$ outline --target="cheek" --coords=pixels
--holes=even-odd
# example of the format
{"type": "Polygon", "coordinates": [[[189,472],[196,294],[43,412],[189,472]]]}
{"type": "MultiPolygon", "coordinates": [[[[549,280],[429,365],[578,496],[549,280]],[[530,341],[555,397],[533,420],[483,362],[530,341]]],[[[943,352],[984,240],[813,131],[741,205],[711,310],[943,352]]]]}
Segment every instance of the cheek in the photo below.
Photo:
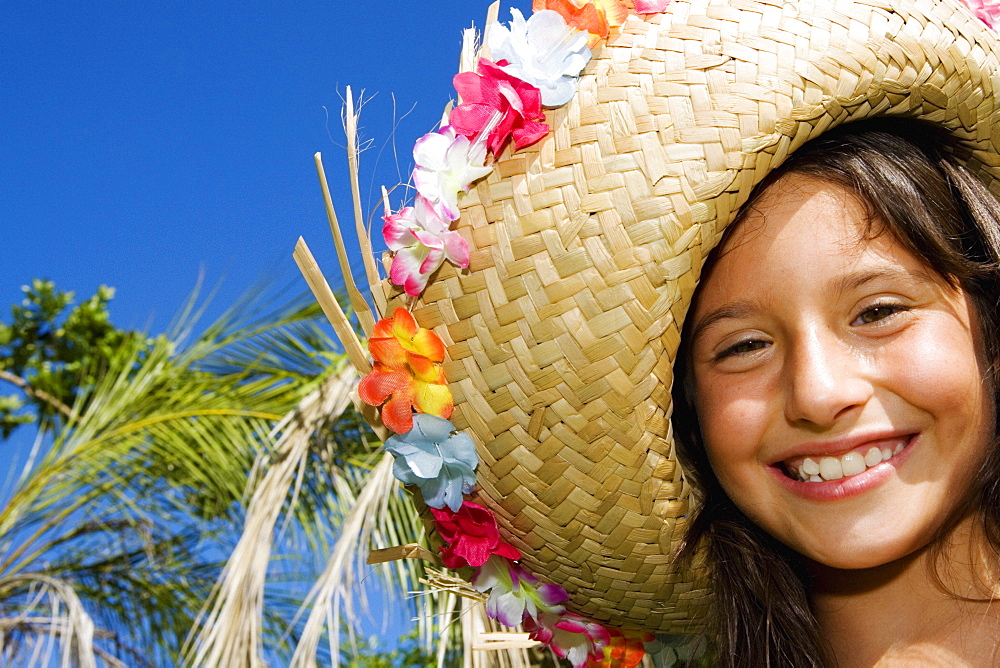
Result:
{"type": "Polygon", "coordinates": [[[884,387],[893,395],[928,413],[947,429],[971,437],[977,432],[991,437],[994,430],[994,401],[992,385],[987,379],[983,354],[976,352],[981,349],[968,330],[953,326],[942,327],[940,331],[930,330],[923,336],[894,347],[891,355],[886,355],[881,364],[884,387]]]}
{"type": "Polygon", "coordinates": [[[775,402],[769,398],[774,390],[762,382],[736,382],[729,378],[696,383],[696,409],[707,455],[720,482],[728,489],[735,483],[745,465],[757,463],[759,459],[759,446],[771,420],[775,402]]]}

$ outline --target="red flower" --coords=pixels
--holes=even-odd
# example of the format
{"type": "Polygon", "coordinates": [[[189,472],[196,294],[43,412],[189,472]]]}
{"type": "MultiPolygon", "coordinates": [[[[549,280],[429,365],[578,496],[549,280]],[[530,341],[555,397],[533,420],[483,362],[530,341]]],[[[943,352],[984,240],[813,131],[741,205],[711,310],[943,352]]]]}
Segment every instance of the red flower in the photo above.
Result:
{"type": "Polygon", "coordinates": [[[654,640],[653,634],[637,631],[623,631],[612,628],[607,629],[610,636],[610,642],[604,649],[604,660],[590,659],[586,668],[633,668],[639,665],[645,655],[645,643],[654,640]]]}
{"type": "Polygon", "coordinates": [[[396,433],[403,434],[411,430],[413,410],[446,418],[450,418],[454,407],[452,394],[447,386],[441,363],[444,358],[444,345],[438,336],[429,330],[418,327],[412,315],[404,308],[397,308],[393,317],[380,320],[375,326],[369,345],[374,361],[373,369],[358,385],[358,396],[367,404],[382,407],[381,414],[383,423],[396,433]]]}
{"type": "Polygon", "coordinates": [[[438,532],[448,545],[442,548],[442,563],[449,568],[458,568],[467,566],[478,567],[483,565],[492,554],[513,560],[521,559],[521,554],[517,549],[501,540],[496,520],[492,512],[474,503],[465,501],[458,512],[453,512],[449,509],[430,509],[438,532]]]}
{"type": "Polygon", "coordinates": [[[494,155],[499,155],[509,139],[513,138],[515,150],[534,143],[548,134],[550,126],[536,121],[544,120],[541,105],[541,94],[538,88],[507,73],[499,66],[485,59],[479,59],[478,73],[464,72],[454,76],[454,86],[464,101],[450,113],[449,124],[460,134],[472,138],[481,133],[497,116],[499,120],[488,134],[488,145],[494,155]]]}

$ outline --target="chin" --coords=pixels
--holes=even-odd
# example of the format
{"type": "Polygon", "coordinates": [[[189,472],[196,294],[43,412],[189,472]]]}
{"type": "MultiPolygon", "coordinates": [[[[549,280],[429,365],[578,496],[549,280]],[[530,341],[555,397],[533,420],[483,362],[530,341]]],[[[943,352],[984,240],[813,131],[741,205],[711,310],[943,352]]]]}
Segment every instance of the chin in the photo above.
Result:
{"type": "Polygon", "coordinates": [[[904,559],[917,553],[927,546],[927,542],[922,545],[914,546],[905,544],[899,545],[880,545],[863,548],[845,549],[832,549],[821,552],[805,553],[807,560],[818,565],[833,569],[844,570],[861,570],[878,568],[904,559]]]}
{"type": "Polygon", "coordinates": [[[879,521],[878,526],[857,527],[855,532],[830,533],[841,536],[836,539],[818,538],[810,539],[803,537],[799,540],[783,542],[811,562],[828,568],[842,570],[856,570],[873,569],[910,560],[923,552],[930,546],[938,542],[942,527],[947,524],[951,526],[944,531],[950,535],[954,529],[955,521],[942,521],[931,526],[913,527],[911,531],[899,531],[904,528],[898,520],[888,527],[879,521]]]}

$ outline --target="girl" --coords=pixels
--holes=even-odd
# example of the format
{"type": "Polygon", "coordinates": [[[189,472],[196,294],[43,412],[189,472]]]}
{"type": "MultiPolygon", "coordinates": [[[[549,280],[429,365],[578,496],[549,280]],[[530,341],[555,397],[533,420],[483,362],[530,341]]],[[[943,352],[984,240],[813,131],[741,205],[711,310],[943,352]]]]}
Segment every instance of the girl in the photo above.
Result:
{"type": "Polygon", "coordinates": [[[990,604],[998,586],[996,568],[1000,551],[1000,462],[996,446],[996,362],[998,358],[1000,207],[984,187],[955,160],[949,137],[928,126],[895,118],[843,126],[806,145],[761,184],[715,251],[688,318],[674,413],[683,454],[704,501],[687,537],[688,551],[705,538],[715,579],[715,621],[721,663],[728,665],[810,665],[869,666],[881,661],[949,665],[996,664],[1000,609],[990,604]]]}

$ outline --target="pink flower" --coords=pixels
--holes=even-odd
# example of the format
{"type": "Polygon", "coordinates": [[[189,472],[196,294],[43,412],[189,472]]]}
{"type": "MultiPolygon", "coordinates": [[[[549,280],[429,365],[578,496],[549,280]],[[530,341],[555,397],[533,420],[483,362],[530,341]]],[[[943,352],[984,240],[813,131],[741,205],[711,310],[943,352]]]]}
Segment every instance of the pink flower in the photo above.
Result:
{"type": "Polygon", "coordinates": [[[451,221],[442,217],[425,197],[418,195],[413,207],[407,207],[396,213],[384,217],[383,234],[388,248],[395,252],[390,270],[390,278],[394,284],[404,287],[407,294],[417,296],[423,291],[431,274],[439,268],[445,259],[461,268],[468,267],[470,257],[467,242],[460,234],[449,229],[451,221]]]}
{"type": "Polygon", "coordinates": [[[558,657],[568,659],[574,668],[584,668],[589,660],[601,661],[605,658],[604,650],[611,642],[611,634],[601,625],[570,613],[560,615],[543,612],[535,619],[525,619],[524,624],[532,639],[540,641],[550,648],[558,657]]]}
{"type": "Polygon", "coordinates": [[[569,598],[565,590],[557,585],[549,584],[538,586],[538,580],[516,564],[494,555],[478,570],[472,580],[473,587],[479,592],[490,592],[486,604],[488,616],[507,626],[515,626],[529,619],[533,620],[541,613],[561,615],[566,610],[563,605],[569,598]]]}
{"type": "Polygon", "coordinates": [[[485,166],[487,150],[484,138],[472,141],[466,136],[458,134],[452,126],[445,126],[437,132],[424,135],[415,144],[413,154],[416,165],[412,175],[417,192],[430,202],[441,219],[455,220],[459,218],[458,201],[459,193],[468,191],[472,183],[490,173],[493,167],[485,166]]]}
{"type": "Polygon", "coordinates": [[[498,120],[488,135],[488,146],[494,155],[499,155],[509,139],[513,139],[516,150],[538,141],[548,134],[549,126],[538,121],[545,120],[541,108],[541,94],[539,89],[505,72],[500,66],[485,59],[479,59],[478,73],[464,72],[454,76],[454,85],[464,102],[451,111],[449,122],[458,133],[470,137],[475,137],[494,121],[494,115],[498,116],[498,120]]]}
{"type": "Polygon", "coordinates": [[[518,550],[501,539],[495,516],[489,510],[466,500],[456,513],[448,509],[431,509],[435,526],[442,538],[448,545],[442,548],[442,562],[447,568],[476,567],[482,566],[493,554],[512,560],[520,559],[521,555],[518,550]]]}
{"type": "Polygon", "coordinates": [[[995,0],[965,0],[965,4],[974,11],[977,17],[985,23],[989,27],[995,31],[1000,23],[1000,3],[995,0]]]}
{"type": "Polygon", "coordinates": [[[634,3],[635,10],[637,14],[648,14],[661,13],[666,10],[669,0],[635,0],[634,3]]]}

